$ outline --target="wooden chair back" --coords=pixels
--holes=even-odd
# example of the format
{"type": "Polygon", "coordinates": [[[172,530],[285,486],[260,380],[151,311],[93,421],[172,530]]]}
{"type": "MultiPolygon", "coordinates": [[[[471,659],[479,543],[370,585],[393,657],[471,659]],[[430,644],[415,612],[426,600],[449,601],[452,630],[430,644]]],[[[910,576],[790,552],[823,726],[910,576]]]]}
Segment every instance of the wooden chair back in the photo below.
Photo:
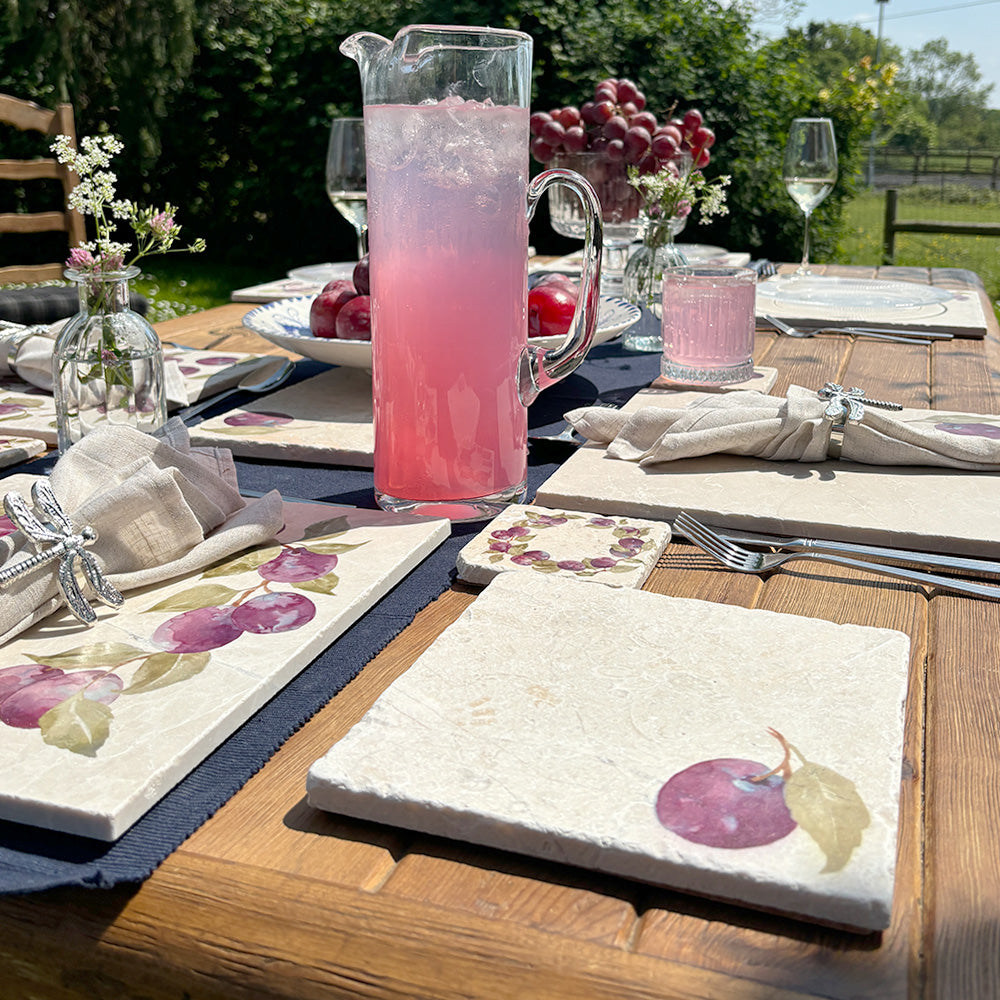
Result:
{"type": "MultiPolygon", "coordinates": [[[[31,213],[0,213],[0,233],[33,233],[64,230],[68,237],[68,248],[74,247],[86,241],[85,221],[80,214],[67,208],[67,200],[77,181],[77,176],[52,158],[35,158],[28,160],[0,159],[0,180],[22,181],[44,179],[57,179],[63,187],[63,210],[31,213]]],[[[34,130],[53,138],[60,134],[69,136],[75,147],[76,136],[73,110],[71,104],[60,104],[53,110],[43,108],[35,103],[0,94],[0,122],[23,130],[34,130]]],[[[57,262],[52,264],[0,266],[0,285],[14,283],[30,283],[63,278],[64,262],[57,262]]]]}

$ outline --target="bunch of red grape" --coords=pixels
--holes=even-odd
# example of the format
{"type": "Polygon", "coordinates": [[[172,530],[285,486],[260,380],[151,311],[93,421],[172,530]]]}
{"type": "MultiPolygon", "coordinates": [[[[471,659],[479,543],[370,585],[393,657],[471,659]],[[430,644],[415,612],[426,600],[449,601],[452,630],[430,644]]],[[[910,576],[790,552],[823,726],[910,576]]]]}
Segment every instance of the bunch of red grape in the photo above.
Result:
{"type": "Polygon", "coordinates": [[[702,114],[694,108],[662,125],[646,107],[646,97],[629,79],[605,79],[596,86],[593,99],[578,108],[569,106],[531,114],[530,121],[532,155],[540,162],[549,163],[560,153],[601,152],[608,161],[633,165],[643,174],[657,173],[684,153],[690,153],[695,169],[708,165],[715,134],[704,122],[702,114]]]}

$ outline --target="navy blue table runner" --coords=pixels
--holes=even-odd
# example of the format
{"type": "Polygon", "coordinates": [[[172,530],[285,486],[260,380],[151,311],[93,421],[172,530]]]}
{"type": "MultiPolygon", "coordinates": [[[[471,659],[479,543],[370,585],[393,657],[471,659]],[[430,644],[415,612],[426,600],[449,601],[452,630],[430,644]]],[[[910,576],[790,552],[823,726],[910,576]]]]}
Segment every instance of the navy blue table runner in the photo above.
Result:
{"type": "MultiPolygon", "coordinates": [[[[256,773],[286,740],[338,692],[428,604],[451,585],[458,551],[483,524],[453,524],[452,536],[157,803],[113,844],[0,820],[0,893],[23,893],[74,885],[101,888],[142,880],[256,773]]],[[[577,372],[542,394],[528,413],[531,434],[554,434],[564,427],[563,412],[598,401],[620,404],[659,375],[659,355],[624,353],[616,343],[595,348],[577,372]]],[[[240,487],[249,490],[277,489],[285,496],[374,508],[372,471],[340,467],[307,466],[293,463],[237,460],[240,487]]],[[[564,445],[540,442],[529,451],[528,493],[529,499],[571,451],[564,445]]],[[[16,472],[48,473],[55,461],[53,455],[6,471],[4,475],[16,472]]],[[[292,381],[299,381],[325,369],[314,362],[300,362],[292,381]]],[[[234,406],[230,398],[219,410],[234,406]]]]}

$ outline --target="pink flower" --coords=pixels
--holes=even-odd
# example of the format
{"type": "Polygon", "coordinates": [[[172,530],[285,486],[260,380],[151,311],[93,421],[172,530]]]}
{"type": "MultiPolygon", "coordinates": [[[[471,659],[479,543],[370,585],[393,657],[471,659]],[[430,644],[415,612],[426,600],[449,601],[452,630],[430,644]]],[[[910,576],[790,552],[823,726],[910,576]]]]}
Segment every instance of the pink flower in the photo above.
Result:
{"type": "Polygon", "coordinates": [[[114,272],[122,270],[124,266],[124,258],[122,254],[106,253],[101,253],[98,258],[101,271],[106,272],[114,272]]]}
{"type": "Polygon", "coordinates": [[[68,268],[78,270],[85,270],[92,267],[95,263],[92,254],[87,250],[80,247],[76,247],[71,249],[66,265],[68,268]]]}
{"type": "Polygon", "coordinates": [[[166,213],[161,211],[152,217],[150,224],[151,232],[158,237],[163,238],[170,236],[176,227],[174,218],[166,213]]]}

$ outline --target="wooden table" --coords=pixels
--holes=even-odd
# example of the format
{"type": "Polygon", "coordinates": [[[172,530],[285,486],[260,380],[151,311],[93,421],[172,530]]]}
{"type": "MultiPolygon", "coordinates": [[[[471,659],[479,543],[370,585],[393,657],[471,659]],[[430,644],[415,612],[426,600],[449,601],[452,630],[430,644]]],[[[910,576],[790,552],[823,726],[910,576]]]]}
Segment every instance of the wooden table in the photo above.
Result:
{"type": "MultiPolygon", "coordinates": [[[[1000,998],[1000,603],[970,600],[827,565],[796,564],[764,580],[717,570],[685,544],[672,544],[645,587],[656,592],[904,630],[913,640],[893,925],[882,935],[859,936],[565,867],[316,812],[304,803],[305,772],[366,710],[376,697],[476,597],[472,589],[454,588],[431,605],[338,696],[297,733],[239,793],[189,839],[142,885],[111,890],[63,890],[0,900],[0,997],[13,998],[225,998],[377,998],[621,1000],[631,998],[933,997],[944,1000],[1000,998]]],[[[759,334],[755,360],[779,369],[778,394],[791,382],[810,386],[831,378],[903,404],[999,413],[1000,330],[991,315],[989,338],[923,347],[830,337],[801,340],[759,334]]],[[[163,338],[233,349],[253,345],[236,325],[246,306],[231,305],[161,325],[163,338]]],[[[881,275],[949,284],[966,280],[965,272],[883,269],[881,275]]]]}

